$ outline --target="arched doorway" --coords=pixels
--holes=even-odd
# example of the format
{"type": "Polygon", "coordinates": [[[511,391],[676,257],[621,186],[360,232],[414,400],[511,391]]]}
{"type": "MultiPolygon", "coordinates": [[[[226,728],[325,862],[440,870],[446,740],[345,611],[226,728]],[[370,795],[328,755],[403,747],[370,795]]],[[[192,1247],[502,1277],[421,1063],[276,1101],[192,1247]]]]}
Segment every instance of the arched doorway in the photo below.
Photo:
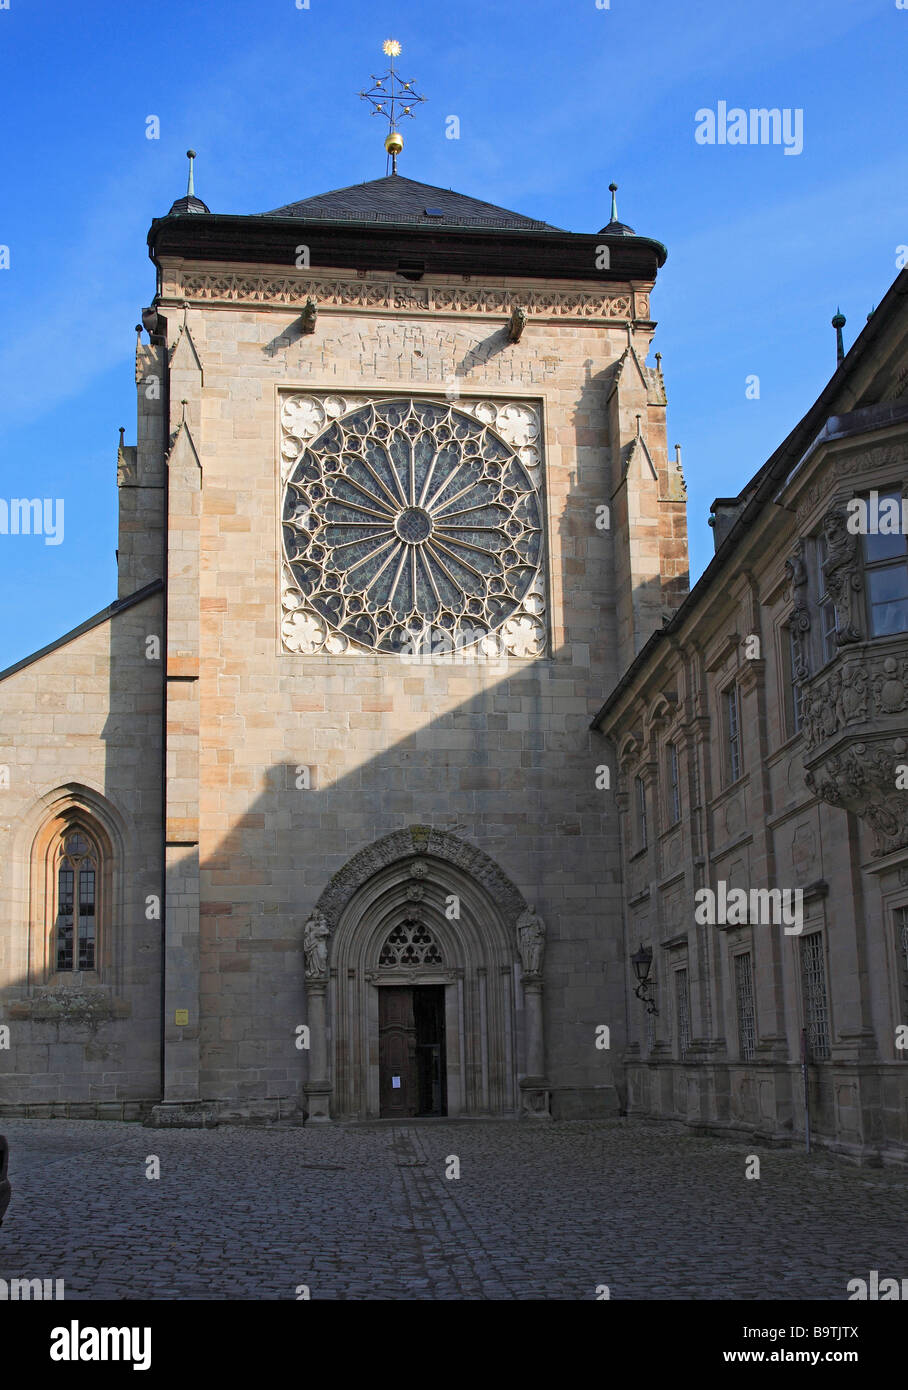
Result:
{"type": "Polygon", "coordinates": [[[446,832],[415,827],[389,835],[353,858],[326,888],[312,916],[326,923],[330,935],[323,977],[307,979],[313,1028],[324,1027],[324,1057],[310,1055],[310,1118],[405,1118],[419,1114],[510,1115],[520,1110],[525,1048],[524,990],[514,925],[528,908],[517,889],[485,854],[446,832]]]}

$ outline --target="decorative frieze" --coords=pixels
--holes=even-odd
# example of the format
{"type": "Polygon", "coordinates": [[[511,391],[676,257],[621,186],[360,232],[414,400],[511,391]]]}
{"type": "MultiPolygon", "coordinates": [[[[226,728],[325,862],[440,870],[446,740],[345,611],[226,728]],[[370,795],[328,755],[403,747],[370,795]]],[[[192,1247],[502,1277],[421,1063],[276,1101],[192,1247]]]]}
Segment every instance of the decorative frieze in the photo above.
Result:
{"type": "Polygon", "coordinates": [[[807,750],[816,749],[849,727],[870,720],[878,727],[878,721],[889,716],[902,715],[908,708],[908,657],[894,655],[890,653],[870,659],[858,654],[823,677],[802,687],[801,705],[802,725],[807,750]]]}
{"type": "Polygon", "coordinates": [[[320,311],[332,308],[402,312],[484,314],[509,317],[516,309],[524,309],[530,318],[623,321],[635,319],[649,321],[649,295],[638,291],[621,294],[579,290],[510,289],[502,286],[403,285],[396,281],[332,277],[201,272],[185,272],[180,276],[169,270],[165,278],[164,298],[175,298],[195,303],[228,304],[246,303],[293,307],[304,305],[309,298],[317,302],[320,311]]]}

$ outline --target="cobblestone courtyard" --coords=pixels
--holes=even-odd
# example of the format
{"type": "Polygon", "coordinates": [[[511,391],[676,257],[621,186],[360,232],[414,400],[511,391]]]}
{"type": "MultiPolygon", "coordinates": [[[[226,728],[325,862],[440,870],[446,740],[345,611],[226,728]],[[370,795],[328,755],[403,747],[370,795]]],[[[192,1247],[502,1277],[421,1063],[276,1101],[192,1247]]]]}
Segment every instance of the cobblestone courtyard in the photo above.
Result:
{"type": "Polygon", "coordinates": [[[877,1268],[882,1276],[907,1276],[908,1174],[888,1170],[858,1169],[826,1155],[759,1149],[633,1121],[559,1124],[442,1122],[373,1126],[159,1131],[111,1121],[7,1121],[1,1124],[10,1144],[13,1200],[0,1235],[0,1278],[64,1278],[67,1299],[190,1298],[293,1299],[304,1284],[313,1299],[596,1299],[598,1286],[608,1285],[612,1299],[845,1299],[847,1281],[877,1268]],[[761,1179],[745,1179],[745,1157],[751,1151],[761,1157],[761,1179]],[[148,1155],[160,1158],[160,1179],[145,1177],[148,1155]],[[460,1178],[446,1178],[450,1155],[459,1158],[460,1178]]]}

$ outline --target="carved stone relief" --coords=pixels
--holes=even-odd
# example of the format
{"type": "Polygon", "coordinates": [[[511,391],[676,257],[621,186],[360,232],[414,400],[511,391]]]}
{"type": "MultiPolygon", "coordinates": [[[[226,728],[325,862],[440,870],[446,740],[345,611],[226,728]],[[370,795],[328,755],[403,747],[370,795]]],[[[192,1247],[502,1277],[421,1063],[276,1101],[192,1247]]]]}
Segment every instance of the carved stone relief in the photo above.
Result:
{"type": "Polygon", "coordinates": [[[857,742],[823,759],[806,773],[806,782],[814,793],[827,803],[854,813],[870,825],[874,838],[874,856],[878,857],[908,846],[908,792],[897,789],[897,767],[905,764],[908,744],[904,738],[898,737],[891,741],[857,742]]]}

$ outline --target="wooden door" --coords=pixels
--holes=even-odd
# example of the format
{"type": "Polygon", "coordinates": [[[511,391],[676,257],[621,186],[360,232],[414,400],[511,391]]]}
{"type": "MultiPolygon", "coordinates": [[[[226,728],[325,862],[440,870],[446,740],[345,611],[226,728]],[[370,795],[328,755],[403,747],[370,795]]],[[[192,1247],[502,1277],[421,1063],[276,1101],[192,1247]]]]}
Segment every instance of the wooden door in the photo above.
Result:
{"type": "Polygon", "coordinates": [[[407,1118],[416,1114],[418,1101],[418,1083],[416,1061],[416,1031],[413,1002],[413,990],[409,987],[384,986],[379,989],[379,1059],[380,1115],[384,1118],[407,1118]]]}

